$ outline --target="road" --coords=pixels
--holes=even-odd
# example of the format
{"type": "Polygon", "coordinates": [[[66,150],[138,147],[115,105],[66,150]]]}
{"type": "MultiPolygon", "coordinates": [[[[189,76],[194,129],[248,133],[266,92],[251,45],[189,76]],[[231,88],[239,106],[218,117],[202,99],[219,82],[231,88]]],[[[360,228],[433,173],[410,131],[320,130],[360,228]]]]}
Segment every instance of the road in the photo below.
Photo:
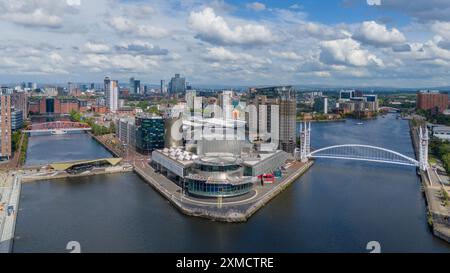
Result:
{"type": "Polygon", "coordinates": [[[16,220],[19,203],[20,193],[21,187],[20,174],[13,172],[3,173],[0,175],[3,181],[2,186],[0,189],[1,196],[0,207],[0,253],[7,253],[11,251],[14,237],[16,220]]]}

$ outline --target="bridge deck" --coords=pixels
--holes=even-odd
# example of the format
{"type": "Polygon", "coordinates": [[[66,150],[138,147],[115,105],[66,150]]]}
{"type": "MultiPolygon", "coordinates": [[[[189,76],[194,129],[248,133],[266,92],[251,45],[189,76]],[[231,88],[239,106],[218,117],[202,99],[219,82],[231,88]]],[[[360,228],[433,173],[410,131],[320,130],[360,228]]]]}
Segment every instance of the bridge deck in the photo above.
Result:
{"type": "Polygon", "coordinates": [[[41,132],[51,132],[59,130],[66,131],[89,131],[93,129],[91,128],[56,128],[52,129],[38,129],[24,130],[22,131],[26,133],[41,132]]]}

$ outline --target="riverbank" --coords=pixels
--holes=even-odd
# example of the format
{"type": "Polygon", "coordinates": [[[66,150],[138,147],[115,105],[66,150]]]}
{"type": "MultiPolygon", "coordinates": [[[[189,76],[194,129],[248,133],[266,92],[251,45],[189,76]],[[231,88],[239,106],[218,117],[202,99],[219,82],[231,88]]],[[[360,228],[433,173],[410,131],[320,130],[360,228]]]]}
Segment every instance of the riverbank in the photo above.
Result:
{"type": "Polygon", "coordinates": [[[287,171],[284,177],[273,185],[255,186],[254,191],[249,196],[245,196],[239,199],[224,199],[220,198],[212,200],[210,199],[199,199],[189,196],[185,196],[181,188],[172,181],[160,174],[155,172],[153,168],[147,164],[140,164],[135,166],[134,170],[144,181],[155,189],[174,206],[181,212],[189,216],[194,216],[208,219],[216,221],[236,223],[245,222],[255,213],[288,187],[295,181],[313,165],[313,160],[305,164],[298,162],[294,163],[287,171]]]}
{"type": "Polygon", "coordinates": [[[8,253],[12,251],[12,248],[14,239],[17,216],[19,210],[19,206],[21,187],[20,174],[13,172],[9,172],[11,173],[6,174],[5,182],[0,193],[1,193],[0,202],[1,209],[0,210],[0,253],[8,253]]]}
{"type": "Polygon", "coordinates": [[[50,180],[66,178],[74,178],[81,177],[98,175],[111,174],[129,172],[133,172],[133,167],[126,165],[121,165],[117,166],[101,168],[96,168],[90,171],[88,171],[78,174],[70,174],[64,171],[59,171],[61,172],[55,171],[47,172],[47,171],[24,173],[21,180],[25,183],[27,182],[31,182],[43,180],[50,180]]]}
{"type": "Polygon", "coordinates": [[[337,122],[346,122],[346,119],[341,119],[325,120],[307,120],[297,119],[297,122],[315,122],[320,123],[337,122]]]}
{"type": "Polygon", "coordinates": [[[40,172],[34,172],[27,170],[20,170],[16,172],[2,173],[0,178],[4,180],[4,181],[0,189],[0,253],[10,253],[12,250],[15,234],[15,228],[18,215],[20,198],[22,183],[28,183],[43,180],[47,180],[69,178],[75,178],[98,175],[132,172],[133,170],[132,166],[121,165],[112,167],[100,168],[79,174],[71,174],[64,172],[54,172],[50,173],[40,172]]]}
{"type": "Polygon", "coordinates": [[[148,157],[143,155],[139,155],[134,151],[118,151],[108,144],[107,138],[99,137],[89,133],[96,141],[115,155],[128,154],[129,158],[124,160],[132,163],[135,173],[139,175],[144,181],[155,189],[165,198],[180,211],[186,215],[200,217],[223,222],[245,222],[262,207],[300,177],[302,174],[312,166],[313,162],[311,161],[306,164],[298,162],[292,165],[290,169],[283,179],[272,188],[255,186],[256,188],[253,194],[237,198],[213,199],[198,199],[191,196],[185,196],[182,192],[181,187],[166,177],[156,172],[148,163],[148,157]]]}
{"type": "MultiPolygon", "coordinates": [[[[440,183],[437,175],[435,175],[433,170],[430,169],[427,171],[420,170],[420,175],[429,217],[428,216],[428,221],[431,226],[434,235],[450,243],[450,208],[443,206],[440,194],[440,190],[445,190],[440,183]]],[[[411,137],[416,157],[419,155],[419,142],[417,128],[412,125],[411,120],[409,123],[411,137]]]]}
{"type": "Polygon", "coordinates": [[[25,133],[20,133],[20,138],[14,152],[12,157],[9,161],[0,163],[0,170],[9,171],[7,170],[12,170],[22,167],[25,162],[26,155],[28,143],[28,135],[25,133]]]}
{"type": "MultiPolygon", "coordinates": [[[[340,160],[335,161],[318,159],[299,179],[242,224],[231,224],[184,215],[163,196],[134,172],[112,175],[103,175],[28,183],[22,184],[20,207],[16,227],[13,251],[18,253],[67,252],[66,243],[73,240],[81,242],[83,252],[208,253],[237,253],[270,252],[297,253],[301,252],[328,253],[367,253],[366,246],[369,241],[375,240],[381,242],[383,253],[450,253],[450,244],[434,236],[426,224],[427,218],[424,198],[420,190],[420,179],[413,168],[340,160]]],[[[395,114],[388,117],[366,122],[361,126],[354,126],[355,122],[317,123],[312,124],[312,147],[326,147],[341,143],[366,143],[391,149],[414,158],[407,121],[395,120],[395,114]]],[[[28,160],[35,165],[65,161],[69,156],[79,160],[111,156],[107,151],[83,132],[74,136],[68,134],[60,136],[31,137],[28,160]]],[[[212,205],[205,205],[206,208],[219,206],[217,198],[212,205]]],[[[232,203],[225,208],[234,209],[232,203]]]]}
{"type": "Polygon", "coordinates": [[[93,139],[107,150],[116,157],[123,157],[123,153],[118,152],[118,151],[101,139],[99,138],[102,136],[96,136],[90,132],[87,132],[87,134],[91,136],[93,139]]]}

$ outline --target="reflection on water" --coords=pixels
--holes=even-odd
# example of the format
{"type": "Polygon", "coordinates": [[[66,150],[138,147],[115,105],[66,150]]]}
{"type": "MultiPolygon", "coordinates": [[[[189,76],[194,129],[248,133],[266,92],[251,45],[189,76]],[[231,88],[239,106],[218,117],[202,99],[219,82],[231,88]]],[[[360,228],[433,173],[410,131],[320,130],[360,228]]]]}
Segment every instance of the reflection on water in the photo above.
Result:
{"type": "Polygon", "coordinates": [[[93,159],[111,157],[111,154],[94,140],[87,133],[69,132],[63,135],[39,134],[34,133],[30,136],[29,141],[26,159],[26,166],[34,166],[47,164],[53,162],[60,162],[87,159],[93,159]]]}
{"type": "MultiPolygon", "coordinates": [[[[16,235],[21,237],[14,242],[14,252],[65,251],[66,242],[74,240],[81,242],[82,251],[171,252],[367,252],[366,245],[368,241],[380,241],[382,252],[450,252],[450,245],[434,237],[427,226],[425,201],[420,190],[420,183],[414,168],[371,163],[333,160],[318,160],[314,166],[300,179],[253,216],[246,224],[226,224],[186,216],[180,213],[163,198],[134,174],[100,176],[31,183],[23,185],[16,235]]],[[[394,150],[414,157],[407,122],[390,117],[366,122],[362,126],[351,120],[344,123],[313,123],[312,145],[315,149],[329,145],[354,143],[369,144],[394,150]]],[[[45,147],[53,145],[50,141],[40,143],[45,147]]]]}

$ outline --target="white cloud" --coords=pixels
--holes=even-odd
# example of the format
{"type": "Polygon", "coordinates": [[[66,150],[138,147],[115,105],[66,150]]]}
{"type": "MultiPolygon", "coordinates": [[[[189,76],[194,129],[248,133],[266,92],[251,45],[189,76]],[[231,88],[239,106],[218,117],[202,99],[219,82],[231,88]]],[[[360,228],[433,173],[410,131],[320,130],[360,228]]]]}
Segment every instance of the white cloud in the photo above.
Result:
{"type": "Polygon", "coordinates": [[[321,51],[320,56],[320,60],[326,64],[337,65],[346,65],[359,67],[370,66],[368,65],[384,66],[383,61],[376,56],[361,48],[359,43],[350,38],[346,38],[348,39],[344,39],[329,41],[325,41],[320,43],[321,51]]]}
{"type": "Polygon", "coordinates": [[[266,8],[265,4],[258,2],[251,2],[253,3],[248,3],[247,2],[246,7],[249,9],[257,11],[261,11],[266,9],[266,8]]]}
{"type": "Polygon", "coordinates": [[[450,61],[450,50],[445,49],[440,47],[439,44],[441,40],[437,39],[435,40],[431,40],[425,43],[416,43],[411,45],[411,51],[404,53],[400,55],[408,59],[418,61],[430,61],[439,59],[444,60],[450,61]]]}
{"type": "Polygon", "coordinates": [[[303,6],[299,4],[294,4],[292,5],[288,8],[296,10],[297,9],[303,9],[303,6]]]}
{"type": "Polygon", "coordinates": [[[350,35],[344,30],[339,27],[333,27],[313,22],[303,22],[297,25],[297,30],[300,34],[305,36],[301,38],[305,38],[311,36],[320,40],[329,40],[342,39],[347,37],[350,35]]]}
{"type": "Polygon", "coordinates": [[[162,28],[153,26],[148,24],[144,24],[136,23],[124,17],[120,16],[121,17],[106,17],[104,21],[108,25],[115,30],[121,34],[125,34],[135,36],[149,38],[162,38],[168,35],[168,31],[162,28]]]}
{"type": "Polygon", "coordinates": [[[397,44],[404,43],[406,40],[405,36],[399,30],[395,28],[388,30],[386,26],[378,23],[374,21],[364,21],[360,27],[354,35],[353,38],[364,43],[373,45],[378,46],[387,46],[397,44]]]}
{"type": "Polygon", "coordinates": [[[237,25],[231,28],[222,16],[217,16],[212,8],[205,8],[198,12],[191,12],[188,21],[189,27],[197,32],[197,37],[208,42],[217,44],[240,45],[258,45],[272,42],[274,39],[270,30],[264,25],[253,24],[247,23],[243,25],[237,25]]]}
{"type": "Polygon", "coordinates": [[[205,56],[205,59],[216,62],[226,62],[228,61],[240,63],[256,63],[260,64],[265,63],[270,63],[270,60],[263,58],[255,57],[249,54],[245,53],[239,53],[233,52],[224,48],[225,47],[209,47],[211,48],[207,48],[207,52],[205,56]]]}
{"type": "Polygon", "coordinates": [[[437,20],[446,21],[450,21],[450,17],[448,16],[450,13],[450,1],[444,0],[370,0],[376,2],[380,1],[382,5],[377,5],[376,8],[383,10],[392,10],[407,14],[411,16],[420,21],[432,21],[437,20]]]}
{"type": "Polygon", "coordinates": [[[169,51],[166,49],[161,48],[145,41],[138,40],[132,42],[126,43],[124,42],[119,44],[114,47],[116,51],[129,54],[136,55],[158,56],[159,55],[168,55],[169,51]]]}
{"type": "Polygon", "coordinates": [[[327,71],[316,71],[318,72],[313,72],[315,76],[320,77],[326,78],[324,77],[330,77],[331,75],[331,73],[327,71]]]}
{"type": "Polygon", "coordinates": [[[81,0],[66,0],[67,4],[70,6],[80,6],[81,4],[81,0]]]}
{"type": "Polygon", "coordinates": [[[124,13],[127,17],[137,19],[146,19],[150,18],[156,14],[157,14],[157,12],[154,7],[143,3],[138,3],[136,4],[129,4],[121,6],[121,11],[123,15],[124,13]]]}
{"type": "Polygon", "coordinates": [[[298,61],[303,59],[303,57],[299,55],[295,52],[291,51],[277,51],[269,50],[269,53],[274,56],[282,59],[294,61],[298,61]]]}
{"type": "Polygon", "coordinates": [[[445,22],[437,21],[431,24],[431,30],[435,33],[440,35],[448,40],[450,40],[450,22],[445,22]]]}
{"type": "Polygon", "coordinates": [[[158,65],[157,61],[143,56],[135,56],[127,54],[111,55],[87,54],[85,58],[80,61],[80,64],[88,68],[93,71],[111,71],[119,73],[128,71],[128,73],[133,72],[149,72],[150,70],[158,65]]]}
{"type": "Polygon", "coordinates": [[[41,9],[37,9],[30,13],[24,13],[20,12],[12,13],[7,13],[0,16],[1,19],[9,21],[26,26],[32,26],[43,27],[56,28],[61,26],[62,22],[61,17],[54,15],[47,14],[41,9]]]}
{"type": "Polygon", "coordinates": [[[52,52],[49,56],[49,57],[51,61],[51,62],[56,63],[61,63],[63,62],[63,58],[60,54],[56,52],[52,52]]]}
{"type": "Polygon", "coordinates": [[[295,1],[284,8],[279,8],[264,6],[264,11],[259,13],[239,12],[238,8],[247,8],[245,3],[267,3],[260,0],[248,0],[238,4],[231,4],[223,0],[192,0],[142,1],[104,0],[0,0],[0,27],[3,39],[0,45],[0,83],[19,82],[33,80],[44,82],[83,81],[101,81],[104,75],[108,74],[121,81],[135,75],[148,82],[156,82],[178,72],[184,74],[192,84],[279,84],[298,83],[300,78],[303,83],[346,84],[381,84],[403,86],[449,84],[450,46],[450,29],[448,13],[450,2],[442,0],[382,0],[382,5],[375,9],[383,12],[389,9],[415,16],[408,25],[398,24],[399,20],[391,20],[388,25],[378,22],[358,22],[359,17],[350,17],[333,24],[327,23],[315,14],[308,14],[299,1],[295,1]],[[435,35],[440,35],[430,41],[425,40],[435,35]],[[317,18],[315,22],[309,18],[317,18]]]}
{"type": "Polygon", "coordinates": [[[382,2],[382,0],[366,0],[368,5],[373,6],[380,6],[382,2]]]}
{"type": "Polygon", "coordinates": [[[65,1],[55,0],[0,0],[0,19],[24,26],[31,27],[35,27],[58,28],[62,26],[63,22],[63,16],[67,14],[74,14],[78,13],[80,4],[81,4],[80,0],[69,0],[65,1]]]}
{"type": "Polygon", "coordinates": [[[88,42],[84,44],[83,49],[85,52],[90,53],[106,53],[110,52],[111,48],[109,47],[111,46],[101,43],[88,42]]]}

